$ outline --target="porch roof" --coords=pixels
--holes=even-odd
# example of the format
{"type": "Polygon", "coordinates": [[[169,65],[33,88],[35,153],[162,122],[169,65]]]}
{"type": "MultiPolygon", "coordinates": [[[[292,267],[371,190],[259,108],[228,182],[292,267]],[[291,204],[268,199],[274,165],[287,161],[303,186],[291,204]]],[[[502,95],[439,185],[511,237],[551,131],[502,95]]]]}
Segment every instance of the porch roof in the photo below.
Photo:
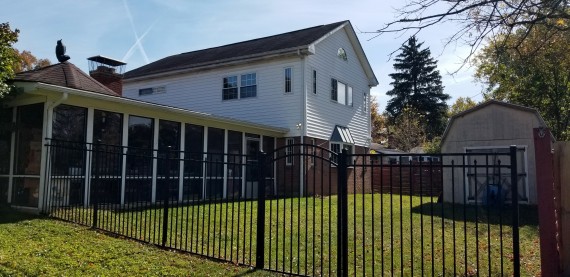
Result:
{"type": "Polygon", "coordinates": [[[266,131],[281,134],[285,134],[290,131],[288,128],[284,128],[255,123],[217,115],[200,112],[164,105],[127,98],[77,89],[39,82],[36,82],[25,91],[32,94],[45,94],[45,91],[56,92],[83,97],[100,100],[141,107],[147,109],[151,109],[170,113],[174,113],[182,116],[195,118],[198,119],[217,122],[226,124],[237,125],[266,131]]]}

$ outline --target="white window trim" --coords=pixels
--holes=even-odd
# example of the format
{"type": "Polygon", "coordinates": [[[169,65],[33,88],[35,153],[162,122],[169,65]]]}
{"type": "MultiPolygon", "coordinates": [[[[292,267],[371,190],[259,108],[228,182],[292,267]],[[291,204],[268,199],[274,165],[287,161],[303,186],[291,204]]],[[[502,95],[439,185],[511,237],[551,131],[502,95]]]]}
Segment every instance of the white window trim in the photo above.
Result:
{"type": "Polygon", "coordinates": [[[152,95],[161,94],[163,94],[167,92],[166,85],[156,85],[158,86],[154,86],[146,87],[138,89],[138,96],[141,97],[152,95]],[[151,90],[151,92],[142,94],[141,93],[142,90],[151,90]]]}
{"type": "MultiPolygon", "coordinates": [[[[286,165],[288,166],[292,166],[294,160],[292,155],[294,154],[294,150],[293,147],[286,147],[285,149],[286,161],[286,165]]],[[[285,144],[288,146],[295,143],[295,142],[294,138],[286,138],[285,144]]]]}
{"type": "Polygon", "coordinates": [[[243,72],[232,74],[225,75],[221,76],[221,99],[224,103],[224,101],[229,101],[242,100],[256,98],[258,97],[259,87],[259,77],[257,71],[246,71],[248,72],[243,72]],[[241,95],[241,90],[242,86],[241,79],[242,75],[246,75],[248,74],[255,74],[255,78],[256,82],[255,81],[256,91],[256,95],[252,97],[248,97],[242,98],[241,95]],[[223,80],[230,77],[236,77],[237,83],[237,98],[231,99],[224,99],[223,96],[224,84],[223,80]]]}
{"type": "MultiPolygon", "coordinates": [[[[340,148],[339,148],[341,152],[343,150],[345,145],[350,146],[351,146],[351,151],[347,154],[354,154],[355,150],[355,144],[348,143],[335,141],[329,141],[329,149],[332,153],[333,152],[332,147],[333,144],[338,144],[340,148]]],[[[336,163],[338,163],[338,160],[334,160],[331,156],[330,159],[330,160],[336,163]]],[[[347,165],[350,167],[351,166],[351,162],[347,165]]],[[[336,165],[331,165],[334,167],[336,167],[336,165]]],[[[339,154],[340,154],[340,152],[336,153],[339,154]]]]}
{"type": "Polygon", "coordinates": [[[283,86],[283,90],[284,94],[293,94],[293,75],[294,77],[293,67],[284,67],[283,70],[283,82],[284,80],[283,86]],[[291,75],[290,78],[290,91],[287,91],[287,85],[286,74],[287,70],[290,70],[291,75]]]}
{"type": "Polygon", "coordinates": [[[354,105],[354,87],[351,86],[347,83],[336,78],[332,77],[331,78],[331,85],[330,90],[329,90],[331,94],[329,97],[330,101],[347,107],[351,107],[351,109],[354,105]],[[338,83],[342,83],[345,87],[344,100],[344,104],[338,101],[339,96],[338,89],[338,83]],[[337,100],[332,99],[332,80],[334,80],[337,82],[336,95],[337,100]],[[351,100],[351,104],[347,104],[349,103],[349,99],[351,100]],[[349,90],[351,96],[349,97],[349,90]]]}
{"type": "Polygon", "coordinates": [[[310,155],[311,155],[309,159],[309,163],[312,167],[315,163],[316,147],[316,140],[313,138],[311,138],[310,141],[310,155]]]}
{"type": "Polygon", "coordinates": [[[311,74],[311,88],[314,95],[317,95],[318,79],[318,74],[316,69],[312,69],[311,74]]]}

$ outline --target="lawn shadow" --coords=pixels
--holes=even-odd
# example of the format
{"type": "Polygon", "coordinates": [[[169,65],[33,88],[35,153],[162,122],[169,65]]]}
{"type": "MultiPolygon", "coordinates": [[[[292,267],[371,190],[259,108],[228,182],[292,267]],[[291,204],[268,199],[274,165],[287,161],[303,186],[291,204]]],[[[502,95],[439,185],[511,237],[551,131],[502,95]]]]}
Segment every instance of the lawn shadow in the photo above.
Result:
{"type": "MultiPolygon", "coordinates": [[[[479,223],[500,224],[512,226],[513,212],[512,206],[506,204],[502,206],[490,205],[492,206],[482,205],[475,206],[477,205],[468,204],[436,203],[428,202],[413,207],[411,212],[428,216],[432,216],[449,220],[464,221],[473,223],[477,222],[479,223]]],[[[538,211],[537,206],[521,205],[519,207],[519,227],[526,226],[538,226],[538,211]]]]}
{"type": "Polygon", "coordinates": [[[23,221],[35,219],[39,218],[43,218],[44,216],[36,214],[28,213],[16,210],[7,206],[0,206],[0,224],[4,224],[15,223],[23,221]]]}

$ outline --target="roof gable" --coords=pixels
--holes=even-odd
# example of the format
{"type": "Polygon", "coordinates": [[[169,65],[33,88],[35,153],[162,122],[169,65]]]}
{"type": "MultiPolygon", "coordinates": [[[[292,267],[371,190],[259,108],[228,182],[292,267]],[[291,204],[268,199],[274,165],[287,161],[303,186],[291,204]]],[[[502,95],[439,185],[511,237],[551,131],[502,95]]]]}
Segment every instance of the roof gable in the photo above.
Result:
{"type": "Polygon", "coordinates": [[[169,72],[228,62],[241,60],[250,58],[261,57],[272,54],[294,53],[302,50],[309,51],[309,46],[328,34],[349,23],[347,20],[326,25],[322,25],[272,36],[211,48],[169,56],[125,73],[125,79],[129,79],[169,72]]]}
{"type": "Polygon", "coordinates": [[[119,96],[119,95],[96,80],[81,70],[73,64],[68,62],[63,62],[38,69],[19,73],[14,77],[13,81],[36,82],[50,84],[64,87],[77,89],[115,96],[119,96]]]}

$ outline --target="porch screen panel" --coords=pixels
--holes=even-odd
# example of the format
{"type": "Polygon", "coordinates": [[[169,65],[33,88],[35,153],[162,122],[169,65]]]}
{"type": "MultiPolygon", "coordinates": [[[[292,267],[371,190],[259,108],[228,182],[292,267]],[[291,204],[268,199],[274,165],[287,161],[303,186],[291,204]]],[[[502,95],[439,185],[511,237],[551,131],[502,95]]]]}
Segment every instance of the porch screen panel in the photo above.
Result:
{"type": "Polygon", "coordinates": [[[15,175],[12,193],[12,204],[18,206],[37,207],[39,194],[39,179],[41,159],[42,140],[42,132],[44,109],[44,103],[21,106],[17,107],[16,134],[16,146],[14,175],[15,175]]]}
{"type": "Polygon", "coordinates": [[[0,175],[5,175],[9,174],[10,160],[8,157],[10,157],[11,142],[12,134],[12,120],[13,110],[10,108],[6,108],[4,109],[0,109],[0,158],[0,175]]]}
{"type": "Polygon", "coordinates": [[[93,135],[93,153],[91,191],[91,200],[93,203],[94,189],[98,188],[98,201],[106,203],[120,203],[123,150],[122,144],[123,114],[99,110],[94,110],[93,135]]]}
{"type": "Polygon", "coordinates": [[[126,177],[125,202],[147,201],[151,201],[152,193],[152,181],[153,151],[154,119],[136,116],[129,116],[128,136],[127,167],[126,177]]]}
{"type": "Polygon", "coordinates": [[[206,171],[206,198],[222,198],[223,189],[223,185],[224,151],[225,131],[221,129],[209,127],[208,130],[208,145],[206,171]]]}
{"type": "Polygon", "coordinates": [[[228,131],[228,157],[227,176],[228,180],[227,185],[227,197],[232,198],[238,198],[242,189],[242,163],[243,165],[242,157],[243,137],[242,132],[232,131],[228,131]]]}
{"type": "Polygon", "coordinates": [[[158,157],[159,160],[158,165],[157,195],[159,200],[165,200],[165,192],[171,201],[178,199],[178,191],[179,187],[178,183],[179,175],[180,140],[181,124],[178,122],[163,120],[159,120],[159,133],[158,142],[159,146],[158,157]]]}
{"type": "Polygon", "coordinates": [[[202,126],[190,124],[185,124],[185,146],[184,167],[183,200],[196,200],[202,198],[203,178],[204,131],[204,127],[202,126]]]}
{"type": "Polygon", "coordinates": [[[87,155],[85,142],[86,134],[87,109],[80,107],[68,105],[58,105],[53,112],[52,137],[54,139],[51,143],[57,146],[52,153],[51,169],[52,179],[52,188],[56,188],[53,195],[63,192],[59,203],[64,205],[79,204],[83,203],[85,192],[85,166],[87,155]]]}
{"type": "Polygon", "coordinates": [[[0,177],[0,206],[5,205],[8,203],[8,184],[9,179],[6,177],[0,177]]]}

